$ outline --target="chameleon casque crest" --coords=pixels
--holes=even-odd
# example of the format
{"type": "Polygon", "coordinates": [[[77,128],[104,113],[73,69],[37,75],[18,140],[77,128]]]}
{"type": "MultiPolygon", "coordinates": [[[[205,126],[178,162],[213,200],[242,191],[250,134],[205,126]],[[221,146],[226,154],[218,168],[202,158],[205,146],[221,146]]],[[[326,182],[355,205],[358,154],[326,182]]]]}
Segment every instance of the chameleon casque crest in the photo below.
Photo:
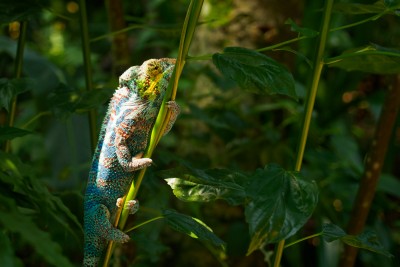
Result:
{"type": "MultiPolygon", "coordinates": [[[[151,165],[152,161],[150,158],[141,158],[147,147],[150,135],[164,97],[175,63],[175,59],[164,58],[160,59],[151,59],[146,61],[140,66],[132,66],[120,76],[119,85],[112,98],[101,128],[98,144],[94,154],[85,195],[84,206],[84,266],[98,266],[109,240],[121,243],[126,242],[130,239],[128,235],[112,226],[117,210],[123,205],[123,198],[127,193],[132,182],[135,171],[151,165]]],[[[168,101],[167,106],[171,111],[171,118],[164,133],[165,134],[171,129],[179,113],[179,106],[173,101],[168,101]]],[[[136,213],[139,203],[135,200],[126,202],[124,208],[129,210],[130,214],[136,213]]]]}

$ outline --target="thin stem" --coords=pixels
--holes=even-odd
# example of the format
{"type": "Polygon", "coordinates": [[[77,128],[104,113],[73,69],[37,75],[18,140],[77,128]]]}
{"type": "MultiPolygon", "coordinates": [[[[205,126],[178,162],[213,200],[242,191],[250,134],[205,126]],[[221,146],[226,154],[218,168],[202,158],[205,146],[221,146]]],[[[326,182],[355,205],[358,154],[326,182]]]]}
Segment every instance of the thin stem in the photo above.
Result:
{"type": "Polygon", "coordinates": [[[346,25],[345,25],[338,27],[330,29],[331,33],[332,32],[349,28],[360,25],[367,22],[375,20],[381,17],[387,13],[386,11],[381,13],[380,13],[372,16],[363,20],[359,21],[346,25]]]}
{"type": "MultiPolygon", "coordinates": [[[[20,32],[18,42],[15,62],[14,77],[17,79],[21,77],[22,75],[24,49],[26,41],[27,21],[22,21],[20,27],[20,32]]],[[[13,98],[10,112],[8,122],[9,127],[13,127],[15,119],[17,101],[17,97],[16,94],[13,98]]],[[[6,143],[5,148],[5,152],[10,152],[11,148],[11,143],[9,139],[6,143]]]]}
{"type": "Polygon", "coordinates": [[[280,266],[280,262],[283,252],[285,241],[286,240],[283,240],[279,242],[276,249],[276,253],[274,262],[273,267],[278,267],[280,266]]]}
{"type": "Polygon", "coordinates": [[[295,167],[295,171],[300,171],[304,154],[306,143],[310,125],[313,110],[319,82],[324,63],[323,60],[323,56],[325,49],[326,42],[329,30],[329,26],[333,1],[334,0],[329,0],[325,2],[324,12],[325,11],[323,20],[322,27],[317,50],[314,58],[313,65],[313,72],[312,81],[308,93],[307,99],[305,105],[305,112],[303,118],[302,128],[297,154],[295,167]]]}
{"type": "Polygon", "coordinates": [[[291,246],[306,240],[316,237],[320,236],[324,233],[321,232],[319,233],[318,233],[311,235],[305,237],[294,241],[284,246],[284,250],[285,249],[291,246]]]}
{"type": "Polygon", "coordinates": [[[157,220],[165,218],[163,216],[159,216],[157,217],[156,217],[146,221],[134,226],[135,227],[132,227],[125,231],[125,233],[127,233],[143,226],[147,224],[157,220]]]}
{"type": "MultiPolygon", "coordinates": [[[[79,2],[81,34],[83,55],[84,65],[85,78],[86,90],[93,90],[92,75],[92,66],[90,58],[91,53],[90,52],[90,44],[89,39],[87,17],[86,4],[85,0],[80,0],[79,2]]],[[[89,112],[89,120],[90,134],[91,148],[94,152],[96,145],[97,141],[96,120],[96,113],[94,109],[89,112]]]]}
{"type": "MultiPolygon", "coordinates": [[[[334,0],[325,0],[324,12],[319,38],[318,40],[316,53],[314,57],[313,66],[313,72],[309,90],[305,105],[305,111],[303,117],[302,129],[301,131],[297,153],[295,167],[295,171],[300,171],[303,159],[306,143],[310,125],[312,114],[316,96],[321,73],[324,64],[323,61],[323,56],[325,49],[326,40],[328,35],[332,8],[334,0]]],[[[285,242],[285,240],[281,240],[277,245],[276,254],[274,263],[274,267],[279,267],[285,242]]]]}
{"type": "Polygon", "coordinates": [[[289,44],[305,39],[311,38],[312,37],[302,36],[301,37],[297,37],[280,43],[269,46],[262,48],[256,50],[256,51],[261,52],[275,49],[279,47],[285,46],[285,45],[289,44]]]}
{"type": "Polygon", "coordinates": [[[29,125],[41,117],[51,115],[51,112],[49,111],[45,111],[41,112],[37,114],[22,126],[21,127],[22,129],[26,129],[29,125]]]}

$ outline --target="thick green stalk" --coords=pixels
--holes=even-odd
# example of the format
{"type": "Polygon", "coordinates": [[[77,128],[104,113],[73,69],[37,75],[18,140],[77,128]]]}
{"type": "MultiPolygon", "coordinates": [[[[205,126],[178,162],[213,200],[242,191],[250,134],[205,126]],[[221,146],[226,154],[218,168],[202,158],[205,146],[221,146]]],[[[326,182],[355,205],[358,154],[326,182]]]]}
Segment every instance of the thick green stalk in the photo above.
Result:
{"type": "MultiPolygon", "coordinates": [[[[302,129],[300,135],[295,166],[295,171],[300,171],[302,163],[312,115],[319,82],[324,63],[323,58],[327,38],[329,30],[330,19],[331,17],[332,7],[334,0],[325,0],[324,12],[319,38],[318,40],[316,53],[314,57],[313,64],[313,70],[312,79],[309,88],[307,98],[305,104],[305,111],[303,117],[302,129]]],[[[277,244],[276,254],[274,263],[274,267],[279,267],[284,247],[285,241],[284,239],[277,244]]]]}
{"type": "MultiPolygon", "coordinates": [[[[23,58],[24,51],[24,47],[26,42],[27,21],[22,21],[21,23],[16,55],[14,73],[14,78],[18,79],[22,76],[23,58]]],[[[12,127],[14,125],[16,109],[17,101],[17,96],[14,96],[12,102],[8,122],[9,127],[12,127]]],[[[11,148],[11,144],[10,140],[7,140],[5,148],[5,152],[10,152],[11,148]]]]}
{"type": "MultiPolygon", "coordinates": [[[[144,157],[151,158],[154,149],[160,140],[170,117],[170,113],[165,104],[167,99],[174,100],[176,96],[179,78],[182,71],[191,42],[203,4],[203,0],[192,0],[190,3],[182,30],[178,56],[175,66],[174,73],[173,73],[162,105],[155,124],[153,128],[150,140],[148,147],[143,156],[144,157]]],[[[124,201],[128,201],[136,198],[139,189],[145,174],[146,168],[139,171],[135,177],[135,181],[132,185],[124,201]]],[[[127,210],[122,209],[121,211],[118,211],[114,225],[120,229],[124,229],[127,219],[129,214],[127,210]]],[[[103,264],[104,267],[108,266],[108,262],[111,257],[114,245],[110,240],[106,253],[103,264]]]]}
{"type": "MultiPolygon", "coordinates": [[[[86,0],[79,0],[80,14],[80,18],[81,34],[83,55],[84,65],[85,78],[86,90],[93,90],[92,75],[92,66],[90,58],[90,43],[88,31],[87,15],[86,8],[86,0]]],[[[96,145],[97,141],[96,120],[96,114],[95,110],[89,110],[89,120],[90,134],[91,148],[94,152],[96,145]]]]}

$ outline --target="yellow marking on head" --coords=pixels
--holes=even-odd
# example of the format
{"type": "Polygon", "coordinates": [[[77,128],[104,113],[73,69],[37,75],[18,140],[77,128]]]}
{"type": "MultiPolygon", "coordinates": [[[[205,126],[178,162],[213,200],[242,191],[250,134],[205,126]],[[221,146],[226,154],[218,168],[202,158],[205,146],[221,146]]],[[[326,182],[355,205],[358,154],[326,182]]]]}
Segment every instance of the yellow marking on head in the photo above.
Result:
{"type": "Polygon", "coordinates": [[[150,80],[150,83],[147,89],[143,92],[143,96],[148,96],[149,101],[150,100],[154,100],[158,93],[156,92],[157,90],[157,86],[163,75],[163,73],[158,73],[154,78],[150,80]]]}

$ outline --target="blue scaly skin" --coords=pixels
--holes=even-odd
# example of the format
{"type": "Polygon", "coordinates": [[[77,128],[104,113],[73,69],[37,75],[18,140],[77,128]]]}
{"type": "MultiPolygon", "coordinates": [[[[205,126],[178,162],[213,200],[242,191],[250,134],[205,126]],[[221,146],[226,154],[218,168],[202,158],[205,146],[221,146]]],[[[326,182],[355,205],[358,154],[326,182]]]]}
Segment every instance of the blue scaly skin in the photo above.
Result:
{"type": "MultiPolygon", "coordinates": [[[[140,66],[131,67],[120,76],[119,85],[112,98],[100,132],[98,145],[94,154],[86,191],[84,205],[84,233],[85,237],[83,266],[98,266],[109,240],[122,243],[129,241],[129,236],[112,225],[117,211],[123,202],[123,198],[127,193],[132,182],[135,171],[149,166],[153,161],[149,158],[141,158],[147,146],[150,134],[167,88],[175,63],[175,59],[162,58],[164,59],[151,59],[146,61],[140,66]]],[[[173,101],[168,101],[167,106],[172,112],[171,118],[164,133],[165,134],[170,130],[179,113],[179,106],[173,101]]],[[[130,214],[136,213],[138,206],[138,202],[133,200],[128,202],[124,208],[128,209],[130,214]]]]}

